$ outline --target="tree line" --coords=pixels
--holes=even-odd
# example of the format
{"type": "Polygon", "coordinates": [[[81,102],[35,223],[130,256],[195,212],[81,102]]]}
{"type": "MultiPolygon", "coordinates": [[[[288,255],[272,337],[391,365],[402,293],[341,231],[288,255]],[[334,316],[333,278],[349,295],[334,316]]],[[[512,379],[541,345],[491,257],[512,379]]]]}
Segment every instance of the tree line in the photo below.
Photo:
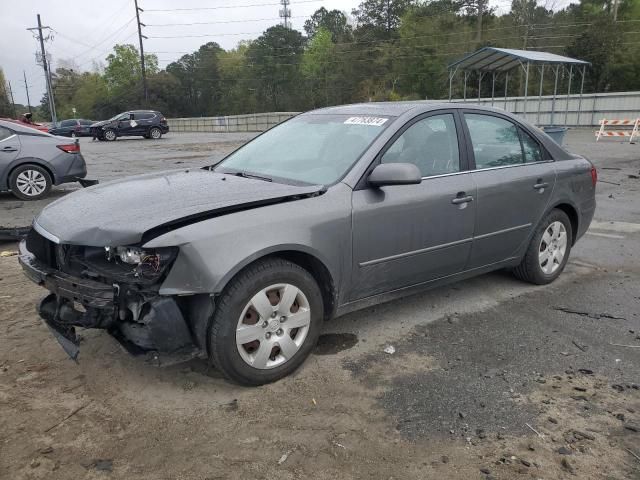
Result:
{"type": "MultiPolygon", "coordinates": [[[[487,6],[487,0],[365,0],[348,15],[338,10],[318,9],[304,24],[304,32],[278,25],[269,28],[255,40],[240,42],[235,49],[225,50],[212,41],[160,69],[156,54],[145,55],[148,84],[148,100],[142,97],[140,60],[138,50],[132,45],[116,45],[103,66],[88,72],[77,71],[72,62],[61,62],[53,76],[53,90],[59,118],[70,118],[75,107],[77,117],[102,119],[132,108],[154,108],[171,117],[226,115],[272,111],[301,111],[324,106],[364,101],[435,99],[448,98],[448,64],[484,46],[548,51],[592,62],[585,79],[585,92],[621,91],[638,89],[640,82],[640,55],[636,54],[640,41],[640,2],[636,0],[584,0],[560,10],[554,9],[552,2],[542,6],[539,0],[512,0],[509,13],[500,14],[487,6]]],[[[523,95],[525,84],[517,79],[508,83],[509,95],[523,95]]],[[[44,95],[37,114],[45,120],[48,116],[48,98],[44,95]]],[[[477,96],[477,82],[471,77],[467,96],[477,96]]],[[[560,91],[566,92],[568,76],[565,71],[560,78],[560,91]]],[[[7,105],[0,90],[0,117],[7,105]]],[[[462,85],[456,82],[453,95],[462,95],[462,85]]],[[[548,75],[544,86],[552,88],[553,79],[548,75]]],[[[529,94],[537,94],[538,84],[530,86],[529,94]]],[[[499,78],[496,88],[504,88],[499,78]]]]}

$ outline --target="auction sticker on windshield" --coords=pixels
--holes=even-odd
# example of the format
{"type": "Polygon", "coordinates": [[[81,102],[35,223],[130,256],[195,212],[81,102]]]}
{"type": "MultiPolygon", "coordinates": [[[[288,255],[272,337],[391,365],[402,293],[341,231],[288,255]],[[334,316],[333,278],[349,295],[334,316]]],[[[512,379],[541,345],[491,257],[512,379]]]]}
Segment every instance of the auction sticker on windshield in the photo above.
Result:
{"type": "Polygon", "coordinates": [[[343,124],[357,125],[380,126],[387,122],[388,118],[379,117],[359,116],[351,117],[346,120],[343,124]]]}

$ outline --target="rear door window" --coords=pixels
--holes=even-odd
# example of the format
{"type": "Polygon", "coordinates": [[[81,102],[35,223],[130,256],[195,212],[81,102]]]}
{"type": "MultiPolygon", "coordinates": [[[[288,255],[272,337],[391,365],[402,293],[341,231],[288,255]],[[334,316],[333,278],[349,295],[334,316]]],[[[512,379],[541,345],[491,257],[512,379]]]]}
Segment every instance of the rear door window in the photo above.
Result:
{"type": "Polygon", "coordinates": [[[69,127],[76,126],[77,123],[76,120],[65,120],[60,123],[60,127],[69,127]]]}
{"type": "Polygon", "coordinates": [[[521,136],[525,162],[528,163],[543,161],[544,157],[540,145],[527,133],[524,130],[520,129],[521,136]]]}
{"type": "Polygon", "coordinates": [[[489,115],[465,113],[464,115],[471,138],[475,161],[476,169],[480,169],[521,164],[525,162],[517,126],[509,121],[501,118],[489,115]]]}
{"type": "Polygon", "coordinates": [[[134,119],[137,120],[148,120],[154,117],[156,115],[153,113],[135,113],[134,115],[134,119]]]}

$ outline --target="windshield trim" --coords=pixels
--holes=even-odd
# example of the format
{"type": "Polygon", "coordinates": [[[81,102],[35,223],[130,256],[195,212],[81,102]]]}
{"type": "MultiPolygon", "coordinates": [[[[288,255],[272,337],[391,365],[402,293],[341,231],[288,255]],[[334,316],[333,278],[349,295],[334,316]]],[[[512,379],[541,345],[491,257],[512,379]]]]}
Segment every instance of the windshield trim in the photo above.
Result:
{"type": "MultiPolygon", "coordinates": [[[[279,183],[305,185],[321,185],[328,188],[342,182],[385,131],[394,123],[398,116],[385,114],[383,115],[378,115],[389,119],[382,127],[380,133],[373,137],[372,139],[360,153],[351,165],[346,169],[342,175],[333,182],[329,183],[322,183],[318,184],[295,179],[287,178],[276,176],[269,176],[274,183],[279,183]]],[[[360,116],[373,116],[370,114],[352,112],[348,114],[310,111],[295,115],[263,131],[247,142],[230,152],[217,162],[203,168],[208,169],[214,172],[225,173],[225,168],[222,164],[228,158],[271,130],[301,116],[332,116],[337,115],[360,116]]],[[[263,177],[267,175],[251,172],[246,172],[263,177]]],[[[239,170],[231,168],[226,168],[226,170],[233,171],[239,170]]]]}

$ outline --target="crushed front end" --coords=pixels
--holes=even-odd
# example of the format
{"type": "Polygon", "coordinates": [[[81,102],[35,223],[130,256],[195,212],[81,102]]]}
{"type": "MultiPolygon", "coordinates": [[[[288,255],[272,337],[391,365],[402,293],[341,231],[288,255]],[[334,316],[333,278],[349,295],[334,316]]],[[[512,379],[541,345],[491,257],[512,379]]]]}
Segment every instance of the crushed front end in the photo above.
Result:
{"type": "Polygon", "coordinates": [[[189,298],[158,295],[159,286],[178,255],[177,247],[146,250],[136,247],[105,247],[79,246],[55,242],[32,228],[20,247],[19,261],[27,277],[50,292],[37,306],[38,313],[69,356],[76,361],[79,353],[79,342],[75,327],[105,329],[117,339],[130,353],[146,355],[158,363],[173,363],[195,357],[203,349],[195,341],[189,321],[189,298]]]}

